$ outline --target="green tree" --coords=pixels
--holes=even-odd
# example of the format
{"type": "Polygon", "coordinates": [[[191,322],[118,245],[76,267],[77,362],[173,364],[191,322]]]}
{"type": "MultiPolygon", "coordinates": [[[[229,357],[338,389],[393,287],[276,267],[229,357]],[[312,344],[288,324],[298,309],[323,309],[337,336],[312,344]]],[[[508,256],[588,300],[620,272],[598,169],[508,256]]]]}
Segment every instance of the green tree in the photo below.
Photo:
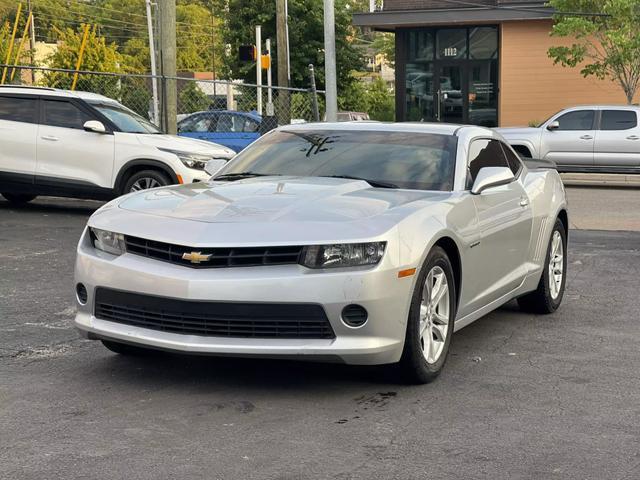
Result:
{"type": "MultiPolygon", "coordinates": [[[[227,59],[227,63],[233,76],[255,84],[255,64],[244,64],[237,61],[238,45],[255,43],[255,25],[262,25],[262,38],[272,38],[274,58],[277,58],[275,0],[213,0],[218,11],[228,11],[223,29],[226,43],[230,45],[230,54],[227,59]]],[[[313,63],[316,67],[316,78],[319,89],[324,87],[324,63],[323,2],[316,0],[289,0],[289,34],[292,87],[309,87],[308,64],[313,63]]],[[[354,81],[352,71],[360,69],[364,66],[361,54],[353,44],[352,9],[346,7],[352,3],[348,0],[336,0],[335,18],[336,40],[336,57],[338,77],[338,89],[343,90],[354,81]]],[[[277,65],[274,61],[274,78],[277,78],[277,65]]]]}
{"type": "MultiPolygon", "coordinates": [[[[106,39],[97,35],[95,32],[90,32],[81,64],[79,69],[94,72],[111,72],[115,73],[122,72],[121,57],[115,44],[107,44],[106,39]]],[[[49,57],[48,62],[52,68],[75,70],[83,35],[82,29],[76,31],[70,28],[57,31],[58,41],[58,47],[54,54],[49,57]]],[[[80,74],[77,90],[85,90],[106,95],[117,99],[119,91],[118,77],[80,74]]],[[[73,74],[62,72],[47,72],[44,77],[43,83],[49,86],[66,89],[71,87],[73,79],[73,74]]]]}
{"type": "Polygon", "coordinates": [[[548,52],[554,63],[573,68],[580,67],[583,76],[594,76],[600,79],[608,78],[619,83],[625,94],[630,105],[640,85],[640,30],[637,25],[640,14],[640,0],[550,0],[548,4],[556,9],[555,22],[552,32],[553,37],[571,38],[571,44],[551,47],[548,52]],[[584,15],[565,15],[561,12],[583,12],[584,15]]]}
{"type": "Polygon", "coordinates": [[[212,102],[210,98],[200,89],[195,81],[187,81],[185,86],[181,90],[179,94],[179,101],[178,110],[183,113],[188,113],[207,110],[212,102]]]}

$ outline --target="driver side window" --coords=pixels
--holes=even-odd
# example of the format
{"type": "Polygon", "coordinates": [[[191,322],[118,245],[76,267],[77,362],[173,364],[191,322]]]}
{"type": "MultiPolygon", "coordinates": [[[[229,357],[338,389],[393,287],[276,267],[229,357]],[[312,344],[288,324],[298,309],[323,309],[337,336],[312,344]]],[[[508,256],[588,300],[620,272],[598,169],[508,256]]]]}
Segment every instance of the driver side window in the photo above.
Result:
{"type": "Polygon", "coordinates": [[[591,110],[580,110],[578,111],[572,111],[560,116],[556,120],[559,124],[559,128],[556,130],[565,131],[571,131],[592,130],[594,127],[595,111],[591,110]]]}
{"type": "Polygon", "coordinates": [[[467,182],[467,188],[471,189],[480,169],[486,167],[509,167],[508,163],[501,145],[499,141],[488,139],[477,139],[472,141],[469,150],[469,160],[467,182]]]}

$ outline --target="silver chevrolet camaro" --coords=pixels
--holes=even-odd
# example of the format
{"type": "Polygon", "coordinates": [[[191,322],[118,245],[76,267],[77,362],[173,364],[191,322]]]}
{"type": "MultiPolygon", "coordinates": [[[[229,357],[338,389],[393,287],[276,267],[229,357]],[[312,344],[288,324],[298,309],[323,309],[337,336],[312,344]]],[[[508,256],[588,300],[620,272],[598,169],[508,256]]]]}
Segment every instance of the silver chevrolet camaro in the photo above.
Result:
{"type": "Polygon", "coordinates": [[[359,364],[395,364],[411,382],[429,382],[443,369],[453,333],[514,298],[526,310],[550,314],[560,306],[565,288],[568,217],[564,187],[552,163],[521,160],[496,132],[479,127],[432,124],[352,123],[289,125],[266,134],[217,172],[209,182],[160,188],[126,195],[107,204],[92,215],[78,245],[75,274],[78,309],[74,323],[87,338],[101,340],[107,348],[119,353],[139,354],[149,349],[219,355],[308,359],[359,364]]]}

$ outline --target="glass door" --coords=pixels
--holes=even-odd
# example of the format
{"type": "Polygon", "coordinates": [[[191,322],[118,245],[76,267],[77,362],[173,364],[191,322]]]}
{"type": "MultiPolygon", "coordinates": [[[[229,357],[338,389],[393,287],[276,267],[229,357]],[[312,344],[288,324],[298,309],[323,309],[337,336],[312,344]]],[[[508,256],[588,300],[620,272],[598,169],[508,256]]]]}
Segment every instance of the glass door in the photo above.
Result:
{"type": "Polygon", "coordinates": [[[459,63],[457,64],[443,64],[439,66],[437,78],[436,104],[437,108],[436,115],[437,120],[443,122],[461,124],[466,122],[467,100],[467,85],[464,66],[459,63]]]}

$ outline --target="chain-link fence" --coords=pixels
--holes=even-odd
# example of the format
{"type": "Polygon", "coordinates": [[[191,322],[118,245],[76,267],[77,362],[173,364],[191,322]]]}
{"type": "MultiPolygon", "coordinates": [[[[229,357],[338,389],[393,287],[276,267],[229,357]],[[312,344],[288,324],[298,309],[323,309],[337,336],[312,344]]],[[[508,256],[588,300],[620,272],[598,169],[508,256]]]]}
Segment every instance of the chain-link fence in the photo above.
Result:
{"type": "Polygon", "coordinates": [[[100,94],[116,100],[142,116],[153,121],[163,118],[161,112],[167,115],[167,110],[162,108],[165,88],[172,88],[174,84],[177,91],[177,120],[179,121],[194,113],[209,110],[227,110],[257,114],[261,115],[264,122],[271,126],[316,121],[324,117],[324,92],[311,89],[284,88],[252,85],[241,81],[203,80],[194,78],[153,76],[140,74],[127,74],[81,71],[77,73],[71,70],[24,66],[12,66],[0,65],[0,69],[7,68],[10,74],[15,67],[16,72],[11,83],[33,86],[48,87],[68,90],[72,89],[75,79],[75,90],[100,94]],[[156,84],[159,110],[156,117],[154,107],[155,103],[153,95],[154,83],[156,84]]]}

